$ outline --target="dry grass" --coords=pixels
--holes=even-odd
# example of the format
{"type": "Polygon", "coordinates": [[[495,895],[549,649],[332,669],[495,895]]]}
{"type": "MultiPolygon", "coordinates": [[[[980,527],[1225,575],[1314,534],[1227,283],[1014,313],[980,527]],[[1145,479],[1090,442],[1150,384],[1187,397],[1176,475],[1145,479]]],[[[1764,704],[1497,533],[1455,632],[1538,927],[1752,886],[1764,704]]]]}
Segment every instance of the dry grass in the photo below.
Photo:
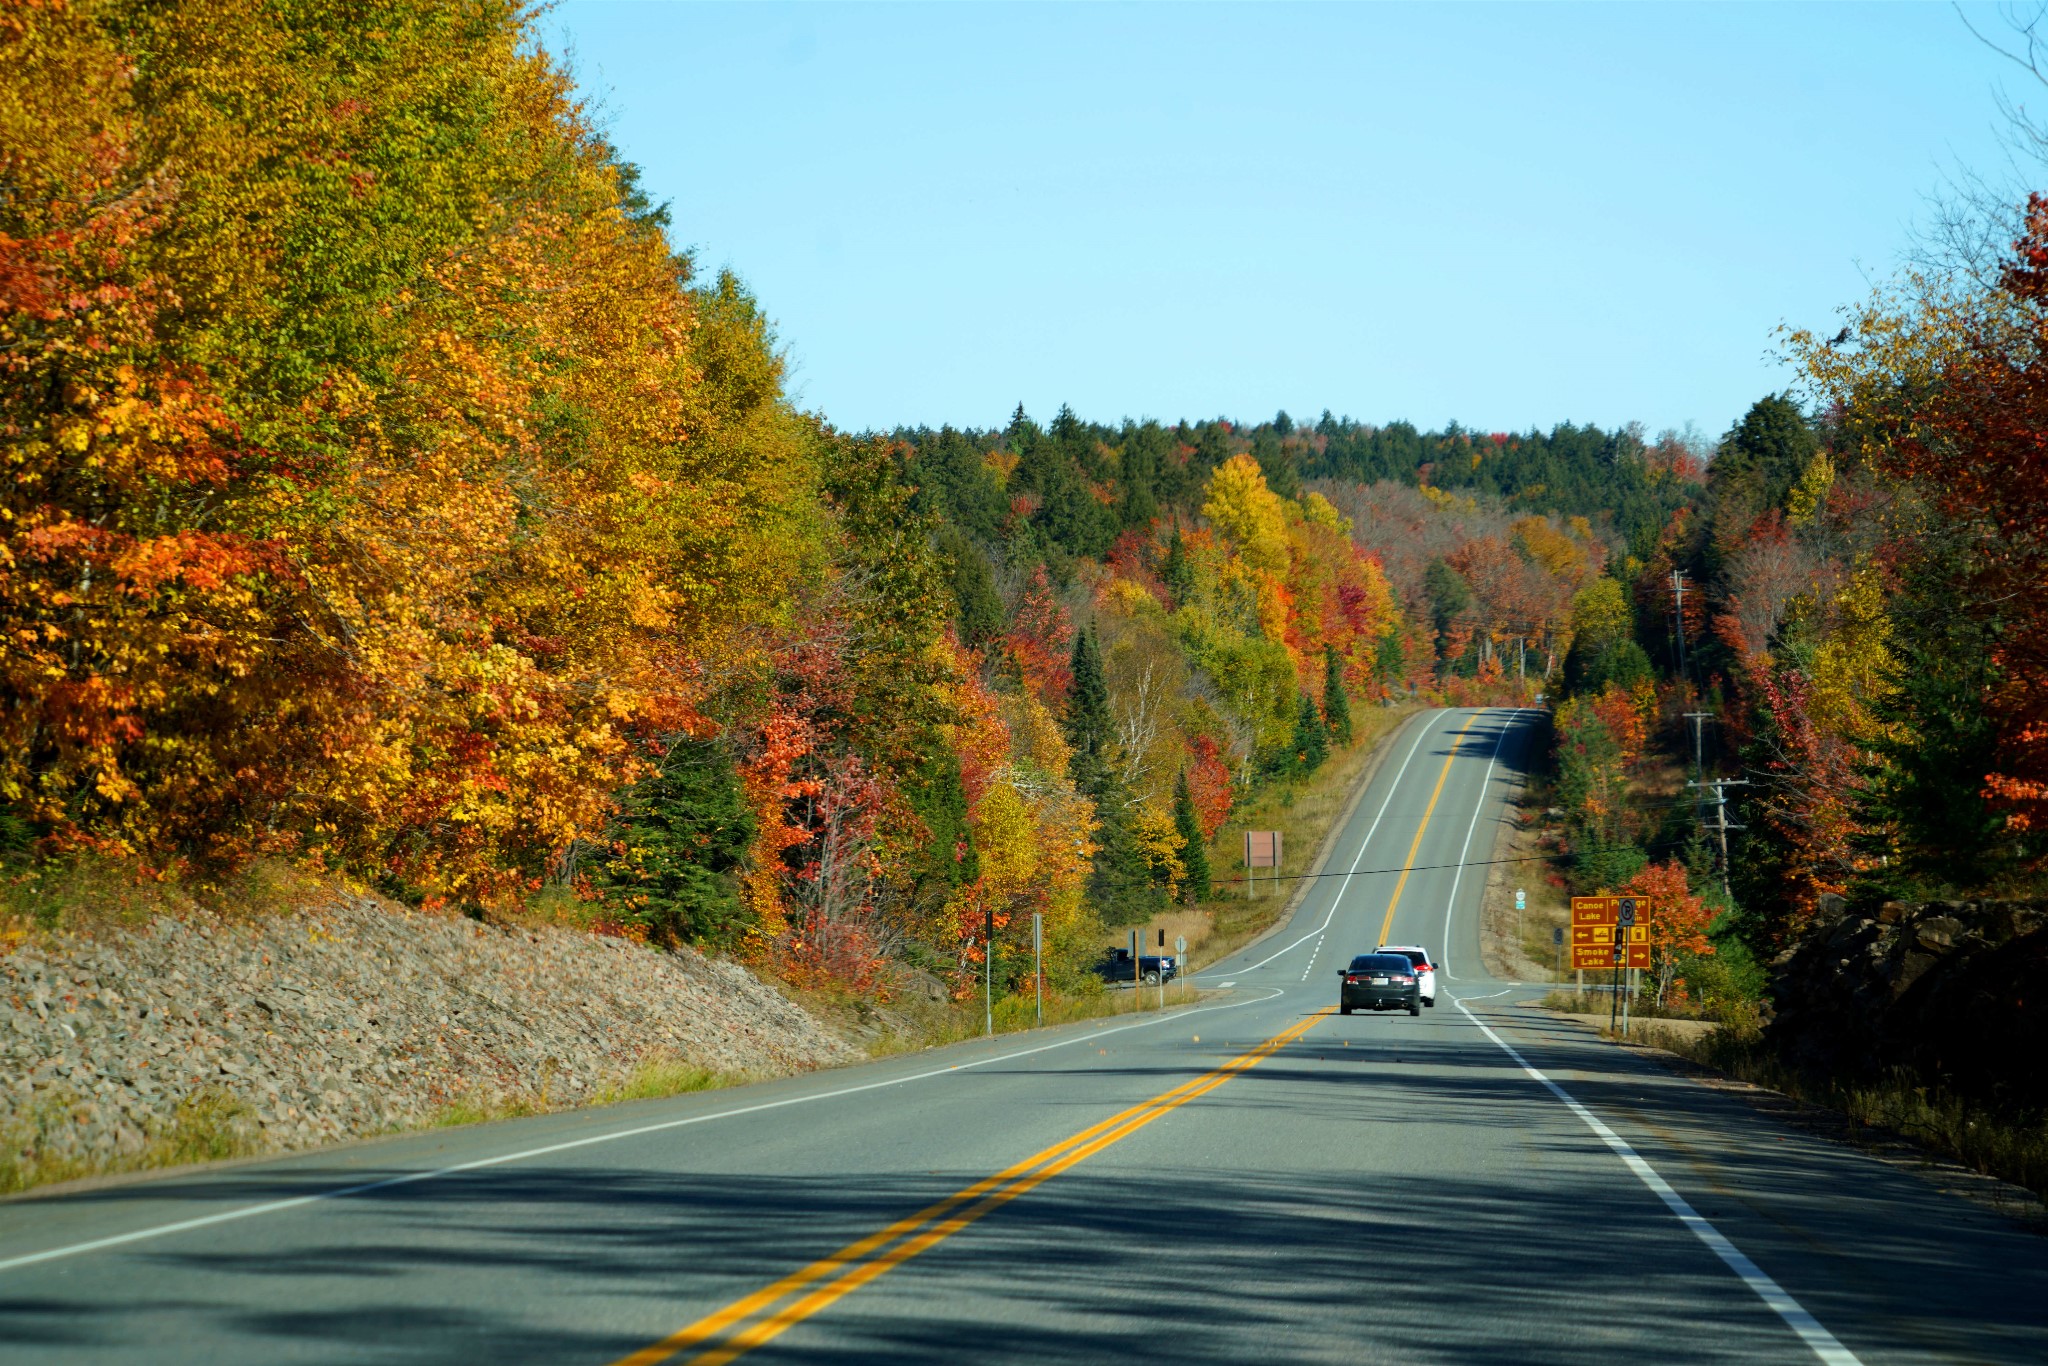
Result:
{"type": "Polygon", "coordinates": [[[637,1100],[654,1099],[744,1084],[760,1079],[748,1074],[716,1071],[681,1059],[659,1056],[646,1059],[629,1071],[587,1095],[559,1098],[545,1081],[539,1090],[530,1092],[478,1093],[458,1097],[441,1106],[423,1128],[453,1127],[637,1100]]]}
{"type": "MultiPolygon", "coordinates": [[[[1166,983],[1163,995],[1158,987],[1085,989],[1069,993],[1047,990],[1043,1003],[1043,1023],[1046,1027],[1094,1019],[1149,1013],[1195,1003],[1205,994],[1182,978],[1166,983]]],[[[965,1000],[946,1002],[943,1010],[923,1013],[913,1028],[895,1030],[869,1041],[870,1053],[882,1056],[985,1037],[991,1013],[978,995],[965,1000]]],[[[993,1025],[995,1034],[1013,1033],[1039,1027],[1038,1001],[1029,991],[997,998],[993,1004],[993,1025]]]]}
{"type": "Polygon", "coordinates": [[[210,1088],[182,1100],[168,1120],[150,1130],[139,1145],[127,1151],[79,1157],[50,1153],[50,1137],[72,1123],[72,1112],[81,1100],[64,1092],[45,1093],[27,1112],[16,1115],[0,1132],[0,1194],[10,1194],[48,1184],[113,1173],[160,1169],[246,1156],[259,1150],[261,1143],[247,1106],[222,1089],[210,1088]]]}
{"type": "Polygon", "coordinates": [[[1833,1135],[1872,1147],[1900,1139],[1977,1172],[2048,1197],[2048,1114],[2021,1112],[1988,1106],[1904,1075],[1870,1083],[1816,1076],[1789,1066],[1771,1049],[1752,1019],[1686,1035],[1650,1023],[1650,1035],[1642,1040],[1710,1070],[1846,1119],[1833,1135]]]}

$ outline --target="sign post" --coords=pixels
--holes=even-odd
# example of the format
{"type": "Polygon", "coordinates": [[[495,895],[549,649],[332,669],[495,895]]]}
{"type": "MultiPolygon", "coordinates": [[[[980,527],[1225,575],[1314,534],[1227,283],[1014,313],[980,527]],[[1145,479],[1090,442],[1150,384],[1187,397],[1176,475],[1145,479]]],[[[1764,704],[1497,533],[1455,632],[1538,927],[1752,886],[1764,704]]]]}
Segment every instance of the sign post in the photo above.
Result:
{"type": "Polygon", "coordinates": [[[1164,962],[1165,954],[1165,934],[1164,929],[1160,927],[1157,931],[1157,948],[1160,961],[1158,969],[1159,985],[1159,1001],[1161,1010],[1165,1009],[1167,975],[1164,962]]]}
{"type": "MultiPolygon", "coordinates": [[[[1615,994],[1620,995],[1620,977],[1623,970],[1631,971],[1629,947],[1635,936],[1639,899],[1632,897],[1622,897],[1617,900],[1616,915],[1617,923],[1614,956],[1617,967],[1615,994]]],[[[1629,1031],[1628,1002],[1625,998],[1621,1003],[1621,1034],[1626,1037],[1629,1031]]]]}
{"type": "Polygon", "coordinates": [[[1042,913],[1034,912],[1032,916],[1033,927],[1034,965],[1037,1023],[1043,1026],[1042,913]]]}
{"type": "Polygon", "coordinates": [[[1518,888],[1515,892],[1515,907],[1517,914],[1517,953],[1523,952],[1522,947],[1524,941],[1524,915],[1526,908],[1526,895],[1524,890],[1518,888]]]}
{"type": "Polygon", "coordinates": [[[1259,868],[1271,868],[1277,880],[1282,859],[1282,834],[1276,831],[1245,831],[1245,864],[1247,871],[1247,899],[1255,895],[1254,889],[1256,884],[1255,870],[1259,868]]]}
{"type": "Polygon", "coordinates": [[[1140,961],[1141,945],[1140,932],[1133,928],[1129,933],[1129,943],[1133,972],[1134,1000],[1141,1009],[1142,999],[1139,993],[1141,986],[1141,968],[1140,961]]]}
{"type": "MultiPolygon", "coordinates": [[[[1177,974],[1184,970],[1185,958],[1187,950],[1185,937],[1177,935],[1175,939],[1175,958],[1177,974]]],[[[1192,981],[1190,974],[1189,986],[1184,988],[1184,1000],[1186,991],[1191,989],[1192,981]]]]}
{"type": "Polygon", "coordinates": [[[1565,939],[1565,930],[1561,927],[1553,927],[1553,943],[1555,959],[1554,980],[1562,981],[1563,946],[1565,939]]]}

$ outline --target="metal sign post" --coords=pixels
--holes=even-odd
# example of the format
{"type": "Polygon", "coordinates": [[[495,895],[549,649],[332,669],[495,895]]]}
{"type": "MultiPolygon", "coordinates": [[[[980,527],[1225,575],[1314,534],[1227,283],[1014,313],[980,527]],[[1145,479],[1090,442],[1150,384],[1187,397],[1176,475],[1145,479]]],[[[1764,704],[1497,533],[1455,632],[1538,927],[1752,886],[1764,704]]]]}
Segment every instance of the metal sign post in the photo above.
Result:
{"type": "MultiPolygon", "coordinates": [[[[1184,969],[1186,953],[1186,941],[1184,936],[1176,936],[1175,943],[1175,957],[1177,974],[1184,969]]],[[[1190,986],[1183,989],[1185,994],[1191,988],[1191,977],[1190,986]]]]}
{"type": "Polygon", "coordinates": [[[1142,999],[1139,993],[1141,985],[1141,972],[1140,955],[1141,943],[1139,931],[1133,928],[1129,933],[1130,955],[1133,967],[1134,1000],[1141,1009],[1142,999]]]}
{"type": "Polygon", "coordinates": [[[1526,907],[1526,895],[1524,890],[1518,888],[1515,893],[1515,907],[1517,914],[1517,953],[1522,952],[1525,941],[1524,918],[1526,907]]]}
{"type": "Polygon", "coordinates": [[[1282,860],[1282,833],[1275,831],[1245,831],[1244,859],[1247,872],[1247,898],[1251,899],[1255,894],[1256,877],[1255,869],[1271,868],[1277,881],[1282,860]]]}
{"type": "MultiPolygon", "coordinates": [[[[1621,997],[1621,977],[1631,958],[1629,948],[1637,918],[1638,900],[1634,897],[1620,897],[1615,899],[1615,935],[1613,953],[1614,970],[1613,997],[1621,997]]],[[[1621,1011],[1621,1033],[1626,1037],[1628,1030],[1627,1003],[1610,998],[1610,1031],[1614,1029],[1614,1015],[1617,1005],[1621,1011]]]]}
{"type": "Polygon", "coordinates": [[[1159,989],[1159,1003],[1162,1010],[1166,1007],[1166,982],[1167,976],[1164,962],[1165,936],[1164,929],[1160,927],[1157,931],[1157,944],[1159,963],[1158,967],[1159,989]]]}
{"type": "Polygon", "coordinates": [[[1565,932],[1562,927],[1553,927],[1553,942],[1555,957],[1554,980],[1562,981],[1562,963],[1565,932]]]}
{"type": "Polygon", "coordinates": [[[1043,1022],[1042,913],[1034,912],[1032,916],[1034,953],[1034,969],[1037,1015],[1037,1023],[1042,1026],[1043,1022]]]}
{"type": "Polygon", "coordinates": [[[985,908],[984,944],[985,954],[985,1026],[987,1035],[991,1037],[993,1033],[992,1012],[992,993],[993,931],[992,908],[985,908]]]}

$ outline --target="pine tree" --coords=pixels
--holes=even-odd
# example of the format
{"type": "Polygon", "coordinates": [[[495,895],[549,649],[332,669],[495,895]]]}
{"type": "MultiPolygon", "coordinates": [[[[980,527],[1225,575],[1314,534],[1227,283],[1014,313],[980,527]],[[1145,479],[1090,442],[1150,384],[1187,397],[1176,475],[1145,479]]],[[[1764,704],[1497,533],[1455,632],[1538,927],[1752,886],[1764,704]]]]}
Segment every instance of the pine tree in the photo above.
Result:
{"type": "Polygon", "coordinates": [[[941,526],[936,539],[948,573],[956,607],[956,628],[963,644],[977,648],[1001,637],[1007,624],[1001,598],[997,591],[986,557],[957,526],[946,524],[941,526]]]}
{"type": "Polygon", "coordinates": [[[1353,735],[1352,721],[1343,682],[1342,664],[1334,645],[1325,643],[1326,674],[1322,717],[1329,737],[1338,746],[1349,745],[1353,735]]]}
{"type": "Polygon", "coordinates": [[[1192,563],[1180,530],[1176,527],[1168,544],[1160,569],[1162,580],[1173,597],[1173,605],[1176,609],[1186,605],[1195,588],[1195,578],[1192,563]]]}
{"type": "Polygon", "coordinates": [[[928,738],[926,760],[904,790],[913,811],[924,824],[927,837],[905,862],[913,885],[912,898],[922,906],[933,907],[943,902],[955,887],[974,880],[980,873],[978,853],[974,847],[961,766],[957,753],[936,734],[928,738]]]}
{"type": "Polygon", "coordinates": [[[1297,719],[1290,747],[1291,770],[1294,775],[1305,775],[1319,768],[1328,756],[1328,738],[1321,715],[1310,697],[1305,692],[1300,695],[1297,719]]]}
{"type": "Polygon", "coordinates": [[[739,897],[738,879],[755,833],[755,815],[745,796],[729,754],[718,743],[683,740],[670,747],[659,772],[637,784],[623,797],[611,858],[597,869],[591,881],[605,893],[605,905],[646,926],[651,939],[660,945],[691,944],[727,947],[737,943],[755,921],[739,897]]]}
{"type": "Polygon", "coordinates": [[[1176,829],[1183,841],[1182,860],[1186,873],[1183,889],[1183,898],[1191,903],[1206,899],[1210,891],[1211,872],[1200,822],[1195,810],[1185,769],[1177,775],[1174,797],[1173,814],[1176,829]]]}
{"type": "Polygon", "coordinates": [[[1110,777],[1109,753],[1113,732],[1113,722],[1098,641],[1092,628],[1076,634],[1071,661],[1072,682],[1061,725],[1071,750],[1069,776],[1078,791],[1101,803],[1110,777]]]}

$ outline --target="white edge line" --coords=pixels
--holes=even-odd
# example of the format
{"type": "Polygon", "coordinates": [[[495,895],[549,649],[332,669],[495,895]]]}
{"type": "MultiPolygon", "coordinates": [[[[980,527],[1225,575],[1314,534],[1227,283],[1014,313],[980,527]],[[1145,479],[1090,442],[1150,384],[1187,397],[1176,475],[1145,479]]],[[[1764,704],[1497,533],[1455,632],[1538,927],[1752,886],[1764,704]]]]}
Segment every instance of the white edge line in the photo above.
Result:
{"type": "Polygon", "coordinates": [[[1277,988],[1267,995],[1225,1004],[1199,1007],[979,1060],[804,1096],[792,1097],[604,1133],[439,1168],[413,1172],[355,1185],[252,1205],[0,1260],[0,1272],[234,1221],[421,1182],[571,1150],[734,1117],[912,1083],[1100,1039],[1113,1034],[1187,1018],[1202,1013],[1241,1008],[1277,999],[1287,993],[1277,988]]]}
{"type": "MultiPolygon", "coordinates": [[[[1344,893],[1385,813],[1405,771],[1424,738],[1430,733],[1432,722],[1426,721],[1411,746],[1387,791],[1381,806],[1360,845],[1359,850],[1339,887],[1324,921],[1299,939],[1255,963],[1233,970],[1239,974],[1252,971],[1273,961],[1326,931],[1343,901],[1344,893]]],[[[1439,713],[1448,716],[1450,711],[1439,713]]]]}
{"type": "Polygon", "coordinates": [[[1502,1049],[1527,1075],[1543,1085],[1591,1129],[1665,1205],[1677,1219],[1722,1260],[1746,1286],[1774,1311],[1820,1360],[1834,1366],[1862,1366],[1859,1358],[1822,1326],[1814,1316],[1702,1216],[1617,1134],[1545,1074],[1531,1066],[1513,1046],[1506,1042],[1459,1000],[1458,1007],[1484,1035],[1502,1049]]]}
{"type": "Polygon", "coordinates": [[[1453,884],[1446,905],[1443,934],[1441,945],[1446,978],[1452,981],[1462,980],[1448,970],[1452,917],[1465,863],[1479,816],[1485,805],[1488,786],[1507,734],[1518,721],[1524,709],[1517,707],[1508,712],[1507,722],[1497,737],[1495,748],[1483,777],[1480,792],[1454,874],[1453,884]]]}

